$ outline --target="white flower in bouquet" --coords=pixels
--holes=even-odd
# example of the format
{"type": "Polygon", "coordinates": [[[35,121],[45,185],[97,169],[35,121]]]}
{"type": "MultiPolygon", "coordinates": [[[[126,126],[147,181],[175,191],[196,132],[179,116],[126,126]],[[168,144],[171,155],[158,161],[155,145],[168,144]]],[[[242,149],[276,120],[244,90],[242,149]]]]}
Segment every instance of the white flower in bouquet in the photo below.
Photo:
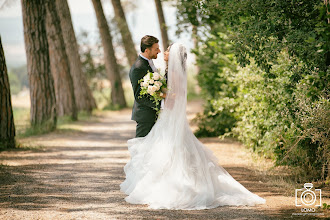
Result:
{"type": "Polygon", "coordinates": [[[144,83],[145,82],[150,80],[150,74],[146,74],[143,79],[144,79],[144,83]]]}
{"type": "Polygon", "coordinates": [[[164,99],[163,95],[168,92],[167,91],[167,83],[164,77],[159,73],[158,72],[152,73],[148,71],[148,72],[143,78],[139,80],[140,86],[141,84],[141,89],[139,98],[145,95],[148,95],[150,100],[151,100],[157,105],[153,108],[157,111],[157,115],[159,114],[160,110],[159,108],[161,100],[164,99]]]}
{"type": "Polygon", "coordinates": [[[153,86],[148,86],[147,92],[150,94],[154,92],[151,90],[153,90],[153,86]]]}
{"type": "Polygon", "coordinates": [[[154,85],[154,86],[156,89],[156,91],[159,91],[161,87],[158,85],[154,85]]]}
{"type": "Polygon", "coordinates": [[[162,76],[158,73],[156,72],[154,73],[153,74],[153,80],[159,80],[161,77],[162,76]]]}
{"type": "Polygon", "coordinates": [[[155,85],[159,87],[163,86],[161,85],[163,84],[159,81],[155,81],[154,84],[155,85]]]}
{"type": "Polygon", "coordinates": [[[153,93],[159,90],[157,86],[148,86],[148,93],[152,95],[153,93]]]}
{"type": "Polygon", "coordinates": [[[157,86],[153,85],[152,88],[152,92],[156,92],[158,88],[157,86]]]}
{"type": "Polygon", "coordinates": [[[144,87],[148,87],[149,85],[148,81],[144,81],[146,82],[142,82],[142,86],[144,87]]]}

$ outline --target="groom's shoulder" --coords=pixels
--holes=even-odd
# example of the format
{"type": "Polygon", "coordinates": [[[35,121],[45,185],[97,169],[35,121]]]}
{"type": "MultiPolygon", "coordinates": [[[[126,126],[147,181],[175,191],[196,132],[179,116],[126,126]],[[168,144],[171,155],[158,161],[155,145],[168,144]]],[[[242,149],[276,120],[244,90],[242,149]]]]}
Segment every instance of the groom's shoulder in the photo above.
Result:
{"type": "Polygon", "coordinates": [[[144,59],[139,56],[138,57],[135,62],[133,66],[131,67],[135,69],[135,68],[139,69],[141,68],[145,68],[147,67],[147,63],[144,59]]]}

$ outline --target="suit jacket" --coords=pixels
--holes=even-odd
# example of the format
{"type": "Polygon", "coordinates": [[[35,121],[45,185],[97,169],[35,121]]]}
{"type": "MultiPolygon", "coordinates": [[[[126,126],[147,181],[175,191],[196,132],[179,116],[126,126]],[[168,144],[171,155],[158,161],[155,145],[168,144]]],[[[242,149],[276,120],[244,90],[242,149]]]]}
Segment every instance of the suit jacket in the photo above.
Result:
{"type": "Polygon", "coordinates": [[[131,119],[136,121],[137,122],[155,122],[156,118],[156,110],[152,109],[156,107],[156,104],[152,101],[150,100],[150,96],[143,96],[139,99],[141,88],[140,84],[137,82],[141,79],[147,74],[147,71],[153,72],[152,68],[150,66],[148,61],[144,59],[140,56],[139,55],[136,61],[131,68],[129,73],[129,77],[132,85],[134,96],[134,103],[132,111],[132,115],[131,119]]]}

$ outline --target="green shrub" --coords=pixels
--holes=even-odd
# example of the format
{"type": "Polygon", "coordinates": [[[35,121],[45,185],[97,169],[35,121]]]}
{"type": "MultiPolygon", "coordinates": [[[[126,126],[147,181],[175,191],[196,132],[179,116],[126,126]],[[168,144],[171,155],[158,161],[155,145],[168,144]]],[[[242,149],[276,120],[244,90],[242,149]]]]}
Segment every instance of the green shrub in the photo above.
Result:
{"type": "Polygon", "coordinates": [[[330,3],[316,0],[288,1],[240,0],[227,0],[193,1],[179,0],[178,5],[179,27],[185,27],[192,25],[199,30],[199,43],[200,47],[195,50],[200,71],[198,81],[204,97],[207,102],[204,112],[197,117],[199,128],[196,134],[206,136],[235,136],[247,146],[265,157],[273,158],[276,165],[284,165],[290,167],[300,181],[308,180],[329,179],[329,127],[330,49],[330,30],[328,9],[330,3]]]}

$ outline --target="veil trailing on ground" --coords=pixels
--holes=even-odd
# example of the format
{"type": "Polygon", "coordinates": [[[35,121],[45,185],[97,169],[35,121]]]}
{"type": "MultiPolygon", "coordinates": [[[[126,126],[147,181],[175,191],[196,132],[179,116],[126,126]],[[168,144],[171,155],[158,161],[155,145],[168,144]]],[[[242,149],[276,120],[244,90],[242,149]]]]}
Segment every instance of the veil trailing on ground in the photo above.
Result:
{"type": "Polygon", "coordinates": [[[207,209],[225,205],[253,205],[265,203],[264,199],[252,193],[234,179],[225,169],[218,165],[218,161],[213,152],[204,146],[194,135],[190,128],[186,115],[187,91],[187,84],[186,65],[187,53],[185,47],[180,44],[176,43],[171,46],[169,57],[168,76],[168,86],[169,90],[166,97],[164,107],[152,129],[146,137],[130,139],[127,143],[131,158],[124,168],[126,179],[120,186],[121,191],[128,195],[125,199],[127,202],[135,204],[148,204],[150,208],[159,209],[207,209]]]}

